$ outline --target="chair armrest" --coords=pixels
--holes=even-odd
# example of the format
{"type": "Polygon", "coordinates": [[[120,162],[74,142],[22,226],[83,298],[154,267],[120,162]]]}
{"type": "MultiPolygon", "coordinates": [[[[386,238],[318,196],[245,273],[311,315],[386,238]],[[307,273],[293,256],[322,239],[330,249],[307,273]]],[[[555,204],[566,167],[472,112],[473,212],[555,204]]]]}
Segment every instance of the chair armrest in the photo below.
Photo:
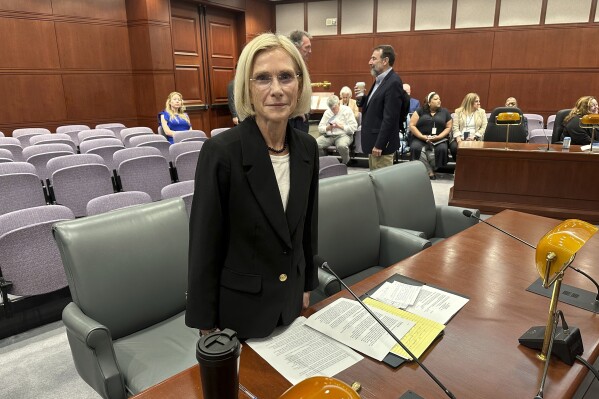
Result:
{"type": "Polygon", "coordinates": [[[472,217],[468,217],[463,214],[463,210],[470,210],[474,216],[480,217],[480,211],[477,209],[473,209],[451,206],[437,205],[436,210],[437,218],[436,216],[435,237],[447,238],[464,230],[478,223],[478,220],[472,217]]]}
{"type": "Polygon", "coordinates": [[[411,234],[424,239],[427,239],[426,234],[423,232],[409,229],[403,228],[397,228],[403,231],[411,234]]]}
{"type": "Polygon", "coordinates": [[[326,297],[328,297],[340,291],[341,289],[341,285],[339,281],[330,273],[326,271],[321,268],[318,268],[318,279],[319,283],[317,289],[320,293],[326,297]]]}
{"type": "Polygon", "coordinates": [[[63,309],[62,318],[65,325],[68,339],[76,369],[83,380],[104,398],[127,399],[124,380],[116,359],[110,332],[106,327],[85,315],[75,303],[71,302],[63,309]]]}
{"type": "Polygon", "coordinates": [[[387,267],[419,252],[431,246],[431,242],[408,232],[404,229],[397,228],[386,226],[380,226],[381,240],[379,259],[379,266],[387,267]]]}

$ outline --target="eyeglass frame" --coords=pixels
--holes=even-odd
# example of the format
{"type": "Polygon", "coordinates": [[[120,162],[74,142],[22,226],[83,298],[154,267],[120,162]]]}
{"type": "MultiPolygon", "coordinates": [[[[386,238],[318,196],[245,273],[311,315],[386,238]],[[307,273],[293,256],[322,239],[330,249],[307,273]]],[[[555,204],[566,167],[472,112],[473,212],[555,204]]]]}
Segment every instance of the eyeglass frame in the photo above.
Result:
{"type": "Polygon", "coordinates": [[[275,77],[281,86],[286,86],[291,84],[295,80],[299,80],[302,76],[302,72],[297,72],[294,74],[290,74],[295,78],[286,83],[282,83],[279,77],[282,74],[284,74],[288,72],[281,72],[276,75],[269,74],[269,80],[263,79],[249,78],[249,81],[253,82],[259,87],[266,89],[271,87],[275,77]]]}

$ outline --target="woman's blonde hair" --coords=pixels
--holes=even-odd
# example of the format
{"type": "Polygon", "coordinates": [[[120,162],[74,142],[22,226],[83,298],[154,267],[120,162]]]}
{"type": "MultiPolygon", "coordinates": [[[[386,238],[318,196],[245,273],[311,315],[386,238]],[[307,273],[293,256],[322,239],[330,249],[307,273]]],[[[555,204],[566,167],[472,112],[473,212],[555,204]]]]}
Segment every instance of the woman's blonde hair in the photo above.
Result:
{"type": "Polygon", "coordinates": [[[590,113],[590,102],[596,98],[592,96],[583,96],[577,100],[575,106],[564,119],[563,123],[565,124],[571,120],[575,115],[582,116],[586,115],[590,113]]]}
{"type": "Polygon", "coordinates": [[[282,49],[291,57],[295,64],[296,70],[299,74],[298,80],[299,86],[298,100],[296,108],[290,117],[304,115],[310,111],[311,91],[311,84],[309,74],[306,66],[299,52],[293,43],[284,35],[269,33],[265,33],[258,36],[246,44],[239,58],[235,78],[234,94],[235,106],[238,115],[241,120],[256,115],[251,102],[250,87],[250,79],[252,75],[255,59],[258,54],[264,51],[269,51],[275,49],[282,49]]]}
{"type": "Polygon", "coordinates": [[[477,93],[468,93],[464,98],[459,108],[455,110],[456,113],[461,112],[472,113],[474,110],[474,104],[477,98],[481,98],[480,97],[477,93]]]}
{"type": "Polygon", "coordinates": [[[175,91],[170,93],[167,98],[165,105],[165,110],[169,116],[169,120],[172,120],[175,115],[186,120],[190,124],[190,120],[188,116],[185,112],[186,109],[183,101],[183,97],[180,93],[175,91]],[[170,100],[177,94],[181,99],[181,106],[178,111],[174,111],[170,105],[170,100]]]}

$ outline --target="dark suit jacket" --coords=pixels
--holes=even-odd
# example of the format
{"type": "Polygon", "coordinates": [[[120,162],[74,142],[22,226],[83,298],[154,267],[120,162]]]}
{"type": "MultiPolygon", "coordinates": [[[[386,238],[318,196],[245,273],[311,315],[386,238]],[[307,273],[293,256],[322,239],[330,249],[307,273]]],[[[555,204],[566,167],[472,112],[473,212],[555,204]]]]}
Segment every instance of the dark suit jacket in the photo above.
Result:
{"type": "Polygon", "coordinates": [[[361,133],[362,149],[365,154],[371,154],[373,147],[382,149],[382,155],[391,154],[399,149],[400,142],[399,137],[399,133],[403,128],[403,120],[401,120],[402,98],[408,97],[403,88],[403,84],[400,77],[392,70],[391,70],[374,93],[370,101],[368,101],[370,94],[364,96],[358,100],[358,106],[362,106],[362,126],[361,133]]]}
{"type": "Polygon", "coordinates": [[[248,118],[236,127],[205,142],[199,157],[195,180],[195,190],[190,219],[189,273],[186,324],[191,327],[206,329],[214,327],[234,329],[242,339],[269,336],[280,320],[288,325],[301,313],[303,291],[311,291],[318,286],[317,269],[312,258],[317,252],[318,168],[318,151],[315,138],[287,127],[290,156],[290,188],[287,209],[284,213],[280,194],[265,142],[253,118],[248,118]]]}

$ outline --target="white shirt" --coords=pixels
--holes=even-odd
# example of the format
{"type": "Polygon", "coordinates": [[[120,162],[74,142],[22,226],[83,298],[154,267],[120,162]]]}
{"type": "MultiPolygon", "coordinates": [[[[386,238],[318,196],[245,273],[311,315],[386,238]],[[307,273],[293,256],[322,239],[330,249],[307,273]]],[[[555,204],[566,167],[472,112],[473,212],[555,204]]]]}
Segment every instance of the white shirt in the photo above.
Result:
{"type": "Polygon", "coordinates": [[[326,110],[319,124],[318,129],[321,134],[335,136],[344,134],[353,135],[357,128],[357,122],[353,112],[348,106],[340,104],[338,112],[336,116],[330,108],[326,110]],[[339,128],[334,128],[330,131],[327,131],[326,128],[329,122],[334,117],[334,122],[340,123],[344,126],[343,129],[339,128]]]}
{"type": "Polygon", "coordinates": [[[282,156],[276,156],[270,155],[271,160],[273,167],[279,190],[284,210],[285,212],[287,206],[290,188],[290,156],[291,155],[287,154],[282,156]]]}

